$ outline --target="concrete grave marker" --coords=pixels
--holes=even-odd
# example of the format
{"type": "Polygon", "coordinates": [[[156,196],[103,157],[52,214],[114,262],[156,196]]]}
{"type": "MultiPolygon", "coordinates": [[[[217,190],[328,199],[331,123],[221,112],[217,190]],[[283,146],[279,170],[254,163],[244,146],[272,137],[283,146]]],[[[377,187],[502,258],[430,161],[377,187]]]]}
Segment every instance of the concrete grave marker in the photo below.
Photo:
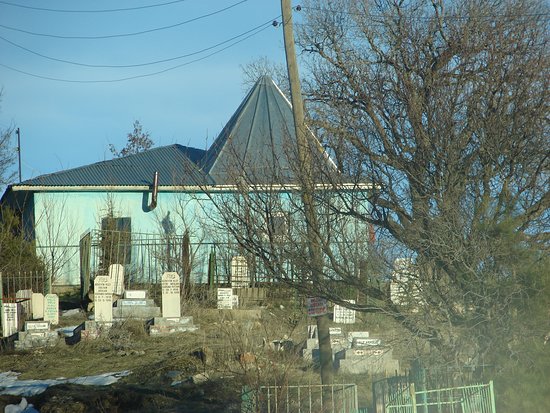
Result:
{"type": "Polygon", "coordinates": [[[42,319],[44,316],[44,295],[41,293],[33,293],[32,296],[32,318],[35,319],[42,319]]]}
{"type": "Polygon", "coordinates": [[[18,307],[21,307],[16,303],[3,303],[2,332],[4,338],[10,336],[18,331],[19,315],[18,307]]]}
{"type": "Polygon", "coordinates": [[[332,335],[342,335],[342,328],[340,327],[329,327],[329,334],[332,335]]]}
{"type": "Polygon", "coordinates": [[[232,309],[233,307],[233,289],[231,288],[218,288],[217,291],[217,308],[220,309],[232,309]]]}
{"type": "Polygon", "coordinates": [[[146,295],[147,291],[145,290],[125,290],[124,293],[124,298],[129,299],[146,299],[146,295]]]}
{"type": "Polygon", "coordinates": [[[117,295],[122,295],[124,291],[124,267],[120,264],[113,264],[109,266],[109,277],[112,283],[112,292],[117,295]]]}
{"type": "Polygon", "coordinates": [[[231,261],[231,285],[238,288],[243,287],[248,287],[250,283],[250,278],[249,274],[247,261],[244,256],[234,256],[231,261]]]}
{"type": "MultiPolygon", "coordinates": [[[[336,323],[347,324],[351,324],[355,323],[355,317],[356,313],[355,310],[349,309],[345,307],[338,305],[334,305],[333,321],[336,323]]],[[[355,300],[346,300],[352,304],[355,304],[355,300]]]]}
{"type": "Polygon", "coordinates": [[[31,289],[26,289],[22,290],[18,290],[16,293],[16,301],[20,303],[24,312],[24,313],[28,318],[32,317],[32,297],[33,293],[31,289]]]}
{"type": "Polygon", "coordinates": [[[113,288],[112,279],[108,276],[96,276],[94,280],[94,306],[95,322],[105,322],[109,323],[112,322],[113,316],[113,304],[112,300],[113,288]]]}
{"type": "Polygon", "coordinates": [[[44,318],[43,316],[44,321],[49,321],[53,325],[57,325],[59,322],[59,299],[57,294],[47,294],[44,298],[44,318]]]}
{"type": "Polygon", "coordinates": [[[180,289],[180,278],[177,272],[165,272],[162,276],[162,317],[181,317],[180,289]]]}

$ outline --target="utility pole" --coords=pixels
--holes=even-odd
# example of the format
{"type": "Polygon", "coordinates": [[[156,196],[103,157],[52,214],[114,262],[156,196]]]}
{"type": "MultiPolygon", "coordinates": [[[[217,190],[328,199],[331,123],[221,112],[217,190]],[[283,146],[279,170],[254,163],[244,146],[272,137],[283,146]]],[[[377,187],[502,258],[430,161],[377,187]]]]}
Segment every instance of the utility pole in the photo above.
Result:
{"type": "MultiPolygon", "coordinates": [[[[297,143],[299,167],[302,182],[301,195],[307,227],[307,240],[311,266],[312,281],[316,283],[321,281],[323,276],[323,265],[322,254],[319,239],[319,228],[314,198],[315,184],[311,150],[311,146],[308,141],[305,125],[304,109],[301,92],[301,88],[295,50],[292,16],[291,0],[281,0],[281,8],[283,24],[284,41],[288,75],[291,92],[291,98],[297,143]]],[[[333,383],[333,375],[332,352],[329,331],[329,320],[327,314],[316,317],[320,357],[321,383],[325,385],[333,383]]]]}
{"type": "Polygon", "coordinates": [[[17,140],[18,164],[18,171],[19,183],[23,182],[22,181],[21,164],[21,149],[20,134],[20,130],[19,126],[16,130],[17,140]]]}

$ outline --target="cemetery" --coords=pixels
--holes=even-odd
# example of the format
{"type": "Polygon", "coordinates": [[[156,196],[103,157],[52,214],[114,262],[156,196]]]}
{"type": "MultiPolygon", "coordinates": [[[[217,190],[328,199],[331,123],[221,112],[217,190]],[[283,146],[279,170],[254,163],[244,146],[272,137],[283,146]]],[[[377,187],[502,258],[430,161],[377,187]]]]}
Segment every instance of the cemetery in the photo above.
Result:
{"type": "MultiPolygon", "coordinates": [[[[65,310],[66,296],[51,293],[45,294],[28,289],[17,290],[13,300],[5,298],[2,304],[2,351],[0,367],[3,371],[20,371],[22,366],[15,361],[39,354],[40,363],[28,365],[26,377],[63,376],[105,374],[110,371],[129,371],[121,382],[136,380],[142,370],[151,368],[149,363],[162,364],[156,375],[156,384],[168,387],[210,385],[231,386],[224,377],[229,374],[242,380],[258,375],[266,382],[283,378],[309,382],[317,380],[318,344],[314,317],[308,316],[308,303],[314,307],[310,311],[329,310],[332,314],[331,340],[334,366],[340,377],[378,377],[399,372],[399,361],[394,357],[392,346],[365,328],[365,324],[353,310],[326,302],[297,298],[286,289],[276,296],[274,291],[249,287],[242,269],[234,268],[239,274],[234,283],[213,289],[207,300],[184,294],[181,276],[176,272],[163,272],[157,290],[134,285],[126,288],[123,268],[113,264],[106,275],[98,275],[92,280],[91,301],[79,308],[65,310]]],[[[238,396],[233,403],[241,405],[238,396]]],[[[53,385],[47,392],[57,391],[53,385]]]]}

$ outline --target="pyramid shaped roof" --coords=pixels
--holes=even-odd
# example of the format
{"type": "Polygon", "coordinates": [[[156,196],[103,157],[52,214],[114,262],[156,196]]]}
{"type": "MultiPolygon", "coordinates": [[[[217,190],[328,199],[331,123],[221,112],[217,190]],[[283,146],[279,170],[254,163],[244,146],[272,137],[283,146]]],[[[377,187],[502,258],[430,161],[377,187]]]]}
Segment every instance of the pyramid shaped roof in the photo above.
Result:
{"type": "MultiPolygon", "coordinates": [[[[291,183],[295,181],[295,167],[298,163],[294,121],[291,104],[269,76],[263,76],[255,84],[207,152],[202,164],[203,170],[218,184],[236,184],[240,177],[251,183],[291,183]]],[[[312,148],[316,148],[318,153],[325,153],[321,145],[312,133],[308,133],[312,148]]]]}

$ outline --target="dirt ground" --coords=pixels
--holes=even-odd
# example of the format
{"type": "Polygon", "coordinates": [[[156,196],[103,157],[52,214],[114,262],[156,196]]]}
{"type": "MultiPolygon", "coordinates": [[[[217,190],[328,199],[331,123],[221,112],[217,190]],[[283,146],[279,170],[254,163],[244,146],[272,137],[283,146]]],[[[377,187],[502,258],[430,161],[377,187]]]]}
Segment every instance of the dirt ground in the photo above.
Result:
{"type": "MultiPolygon", "coordinates": [[[[318,374],[292,351],[283,356],[271,353],[265,342],[288,337],[298,342],[305,338],[307,320],[303,312],[277,308],[267,309],[225,311],[189,306],[183,309],[183,314],[192,315],[199,331],[174,334],[163,337],[152,337],[146,333],[144,320],[128,320],[114,326],[97,339],[84,341],[68,346],[63,339],[54,347],[15,352],[6,350],[0,354],[0,372],[12,371],[20,373],[19,380],[32,379],[72,378],[128,370],[132,373],[109,386],[85,386],[65,384],[50,387],[42,394],[26,398],[42,413],[53,412],[240,412],[240,393],[243,385],[254,386],[263,381],[285,381],[296,379],[312,382],[318,381],[318,374]]],[[[73,316],[60,318],[60,326],[75,326],[83,322],[87,316],[83,311],[73,316]]],[[[7,404],[19,403],[21,396],[0,396],[0,410],[7,404]]]]}

